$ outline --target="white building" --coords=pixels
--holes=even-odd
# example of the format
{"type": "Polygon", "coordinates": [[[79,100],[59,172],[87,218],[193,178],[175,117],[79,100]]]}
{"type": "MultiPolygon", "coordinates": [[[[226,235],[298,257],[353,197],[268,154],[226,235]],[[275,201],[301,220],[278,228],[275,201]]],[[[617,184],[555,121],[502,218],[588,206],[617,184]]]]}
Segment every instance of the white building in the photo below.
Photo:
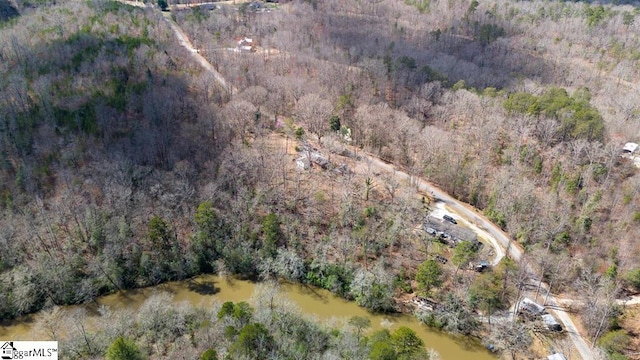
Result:
{"type": "Polygon", "coordinates": [[[623,146],[623,152],[625,152],[631,154],[635,153],[639,146],[637,143],[629,142],[623,146]]]}

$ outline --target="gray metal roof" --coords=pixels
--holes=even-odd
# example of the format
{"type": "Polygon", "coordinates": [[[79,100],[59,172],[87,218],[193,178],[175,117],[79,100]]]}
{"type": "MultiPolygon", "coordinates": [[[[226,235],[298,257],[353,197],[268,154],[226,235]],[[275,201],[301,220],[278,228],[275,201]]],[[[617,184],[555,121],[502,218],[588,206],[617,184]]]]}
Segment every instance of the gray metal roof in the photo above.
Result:
{"type": "Polygon", "coordinates": [[[528,298],[523,298],[520,303],[519,308],[519,310],[524,310],[529,312],[534,315],[542,314],[545,310],[544,306],[543,306],[528,298]]]}

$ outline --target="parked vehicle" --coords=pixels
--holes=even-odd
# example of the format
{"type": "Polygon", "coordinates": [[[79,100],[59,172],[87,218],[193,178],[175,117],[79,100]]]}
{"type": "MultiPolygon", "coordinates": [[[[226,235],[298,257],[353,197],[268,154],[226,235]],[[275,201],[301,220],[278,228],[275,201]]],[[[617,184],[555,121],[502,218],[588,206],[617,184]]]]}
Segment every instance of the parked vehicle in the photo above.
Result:
{"type": "Polygon", "coordinates": [[[445,214],[444,216],[443,214],[443,219],[453,224],[457,224],[457,222],[454,218],[447,214],[445,214]]]}
{"type": "Polygon", "coordinates": [[[444,257],[440,255],[437,255],[437,253],[434,257],[436,261],[437,261],[442,264],[446,264],[448,260],[444,257]]]}
{"type": "Polygon", "coordinates": [[[473,269],[477,272],[483,272],[488,269],[490,268],[490,266],[488,262],[484,260],[482,260],[475,264],[473,265],[473,269]]]}

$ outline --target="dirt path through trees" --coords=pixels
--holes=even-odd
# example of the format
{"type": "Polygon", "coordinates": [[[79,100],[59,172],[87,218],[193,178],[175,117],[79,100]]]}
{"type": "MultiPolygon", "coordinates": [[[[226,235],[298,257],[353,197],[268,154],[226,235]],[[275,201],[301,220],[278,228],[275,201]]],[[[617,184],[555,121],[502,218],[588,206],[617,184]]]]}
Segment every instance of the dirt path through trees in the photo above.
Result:
{"type": "MultiPolygon", "coordinates": [[[[216,70],[212,64],[207,61],[191,43],[186,35],[179,26],[175,23],[171,17],[171,12],[162,12],[164,20],[168,23],[181,46],[185,48],[191,55],[193,59],[215,78],[218,83],[231,94],[237,93],[237,90],[234,86],[227,82],[225,78],[216,70]]],[[[150,6],[142,2],[126,0],[118,0],[122,3],[133,6],[145,8],[150,6]]],[[[190,6],[195,6],[203,4],[212,4],[208,2],[204,3],[193,4],[190,6]]]]}
{"type": "MultiPolygon", "coordinates": [[[[537,276],[537,272],[524,259],[524,251],[514,242],[500,229],[486,218],[476,209],[455,199],[447,193],[430,183],[419,178],[412,177],[407,173],[397,169],[391,164],[384,162],[372,155],[361,152],[360,155],[370,161],[372,165],[389,172],[395,173],[399,177],[405,179],[413,179],[418,189],[425,192],[430,193],[437,199],[443,202],[451,209],[461,216],[477,226],[487,231],[493,238],[492,245],[498,243],[511,257],[522,265],[526,266],[529,273],[537,276]]],[[[582,358],[587,360],[593,358],[591,348],[584,339],[573,322],[568,313],[561,308],[557,299],[550,294],[546,302],[554,308],[553,312],[561,322],[582,358]]],[[[548,284],[540,283],[541,287],[545,291],[549,291],[548,284]]],[[[501,249],[494,249],[498,253],[501,249]]],[[[525,296],[531,296],[531,294],[525,294],[525,296]]]]}
{"type": "Polygon", "coordinates": [[[203,56],[199,54],[198,50],[193,47],[186,35],[172,19],[170,13],[164,12],[164,18],[170,26],[181,46],[188,50],[194,60],[213,76],[219,84],[231,94],[237,93],[237,89],[227,82],[224,78],[203,56]]]}
{"type": "MultiPolygon", "coordinates": [[[[500,229],[486,218],[476,209],[455,199],[448,194],[431,183],[415,177],[401,170],[396,169],[394,165],[385,162],[370,154],[360,152],[361,156],[379,169],[393,173],[398,177],[414,183],[419,190],[432,194],[435,198],[444,202],[447,206],[458,214],[485,231],[493,237],[492,246],[498,245],[515,260],[524,265],[531,274],[538,274],[524,259],[524,251],[500,229]]],[[[171,21],[170,14],[166,13],[164,17],[169,24],[180,43],[203,68],[211,74],[226,89],[233,94],[237,92],[207,60],[199,54],[197,50],[192,46],[187,37],[175,22],[171,21]]],[[[575,325],[567,313],[562,310],[554,310],[554,312],[563,325],[583,359],[593,359],[591,348],[578,331],[575,325]]],[[[550,294],[546,302],[559,309],[560,301],[550,294]]],[[[548,291],[548,285],[541,282],[541,287],[548,291]]],[[[500,253],[501,249],[495,248],[496,253],[500,253]]]]}

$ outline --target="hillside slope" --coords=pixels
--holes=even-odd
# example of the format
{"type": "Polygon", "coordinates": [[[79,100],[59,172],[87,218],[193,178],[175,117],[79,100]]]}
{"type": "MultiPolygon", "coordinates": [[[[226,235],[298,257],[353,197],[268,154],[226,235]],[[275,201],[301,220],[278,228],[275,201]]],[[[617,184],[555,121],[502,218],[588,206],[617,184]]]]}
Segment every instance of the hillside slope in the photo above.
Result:
{"type": "MultiPolygon", "coordinates": [[[[421,265],[440,256],[452,261],[441,267],[447,276],[429,291],[462,319],[476,312],[491,313],[518,301],[523,279],[513,263],[506,261],[487,275],[465,271],[465,257],[448,248],[415,230],[424,218],[429,196],[417,197],[411,186],[374,171],[350,172],[349,167],[367,168],[356,155],[360,148],[399,166],[410,175],[425,177],[455,197],[477,207],[524,247],[529,260],[542,270],[552,289],[584,296],[583,320],[593,340],[603,335],[616,314],[613,298],[622,287],[635,285],[629,280],[638,263],[639,175],[632,163],[619,155],[623,142],[638,140],[637,39],[624,35],[638,28],[631,7],[539,2],[510,3],[503,7],[492,3],[432,1],[426,9],[423,2],[384,0],[368,3],[349,1],[295,1],[260,12],[247,5],[226,4],[213,11],[197,8],[171,13],[197,49],[237,90],[230,94],[188,58],[158,9],[127,6],[112,1],[84,2],[68,1],[29,10],[0,28],[0,202],[1,214],[0,292],[10,301],[0,304],[0,317],[8,318],[53,305],[89,301],[100,294],[215,271],[254,279],[278,276],[327,288],[375,311],[396,311],[396,298],[426,290],[415,279],[421,265]],[[329,163],[306,172],[298,169],[295,161],[319,155],[329,163]],[[256,45],[244,53],[237,40],[251,37],[256,45]]],[[[475,323],[460,324],[445,314],[430,323],[465,335],[481,328],[475,323]]]]}

